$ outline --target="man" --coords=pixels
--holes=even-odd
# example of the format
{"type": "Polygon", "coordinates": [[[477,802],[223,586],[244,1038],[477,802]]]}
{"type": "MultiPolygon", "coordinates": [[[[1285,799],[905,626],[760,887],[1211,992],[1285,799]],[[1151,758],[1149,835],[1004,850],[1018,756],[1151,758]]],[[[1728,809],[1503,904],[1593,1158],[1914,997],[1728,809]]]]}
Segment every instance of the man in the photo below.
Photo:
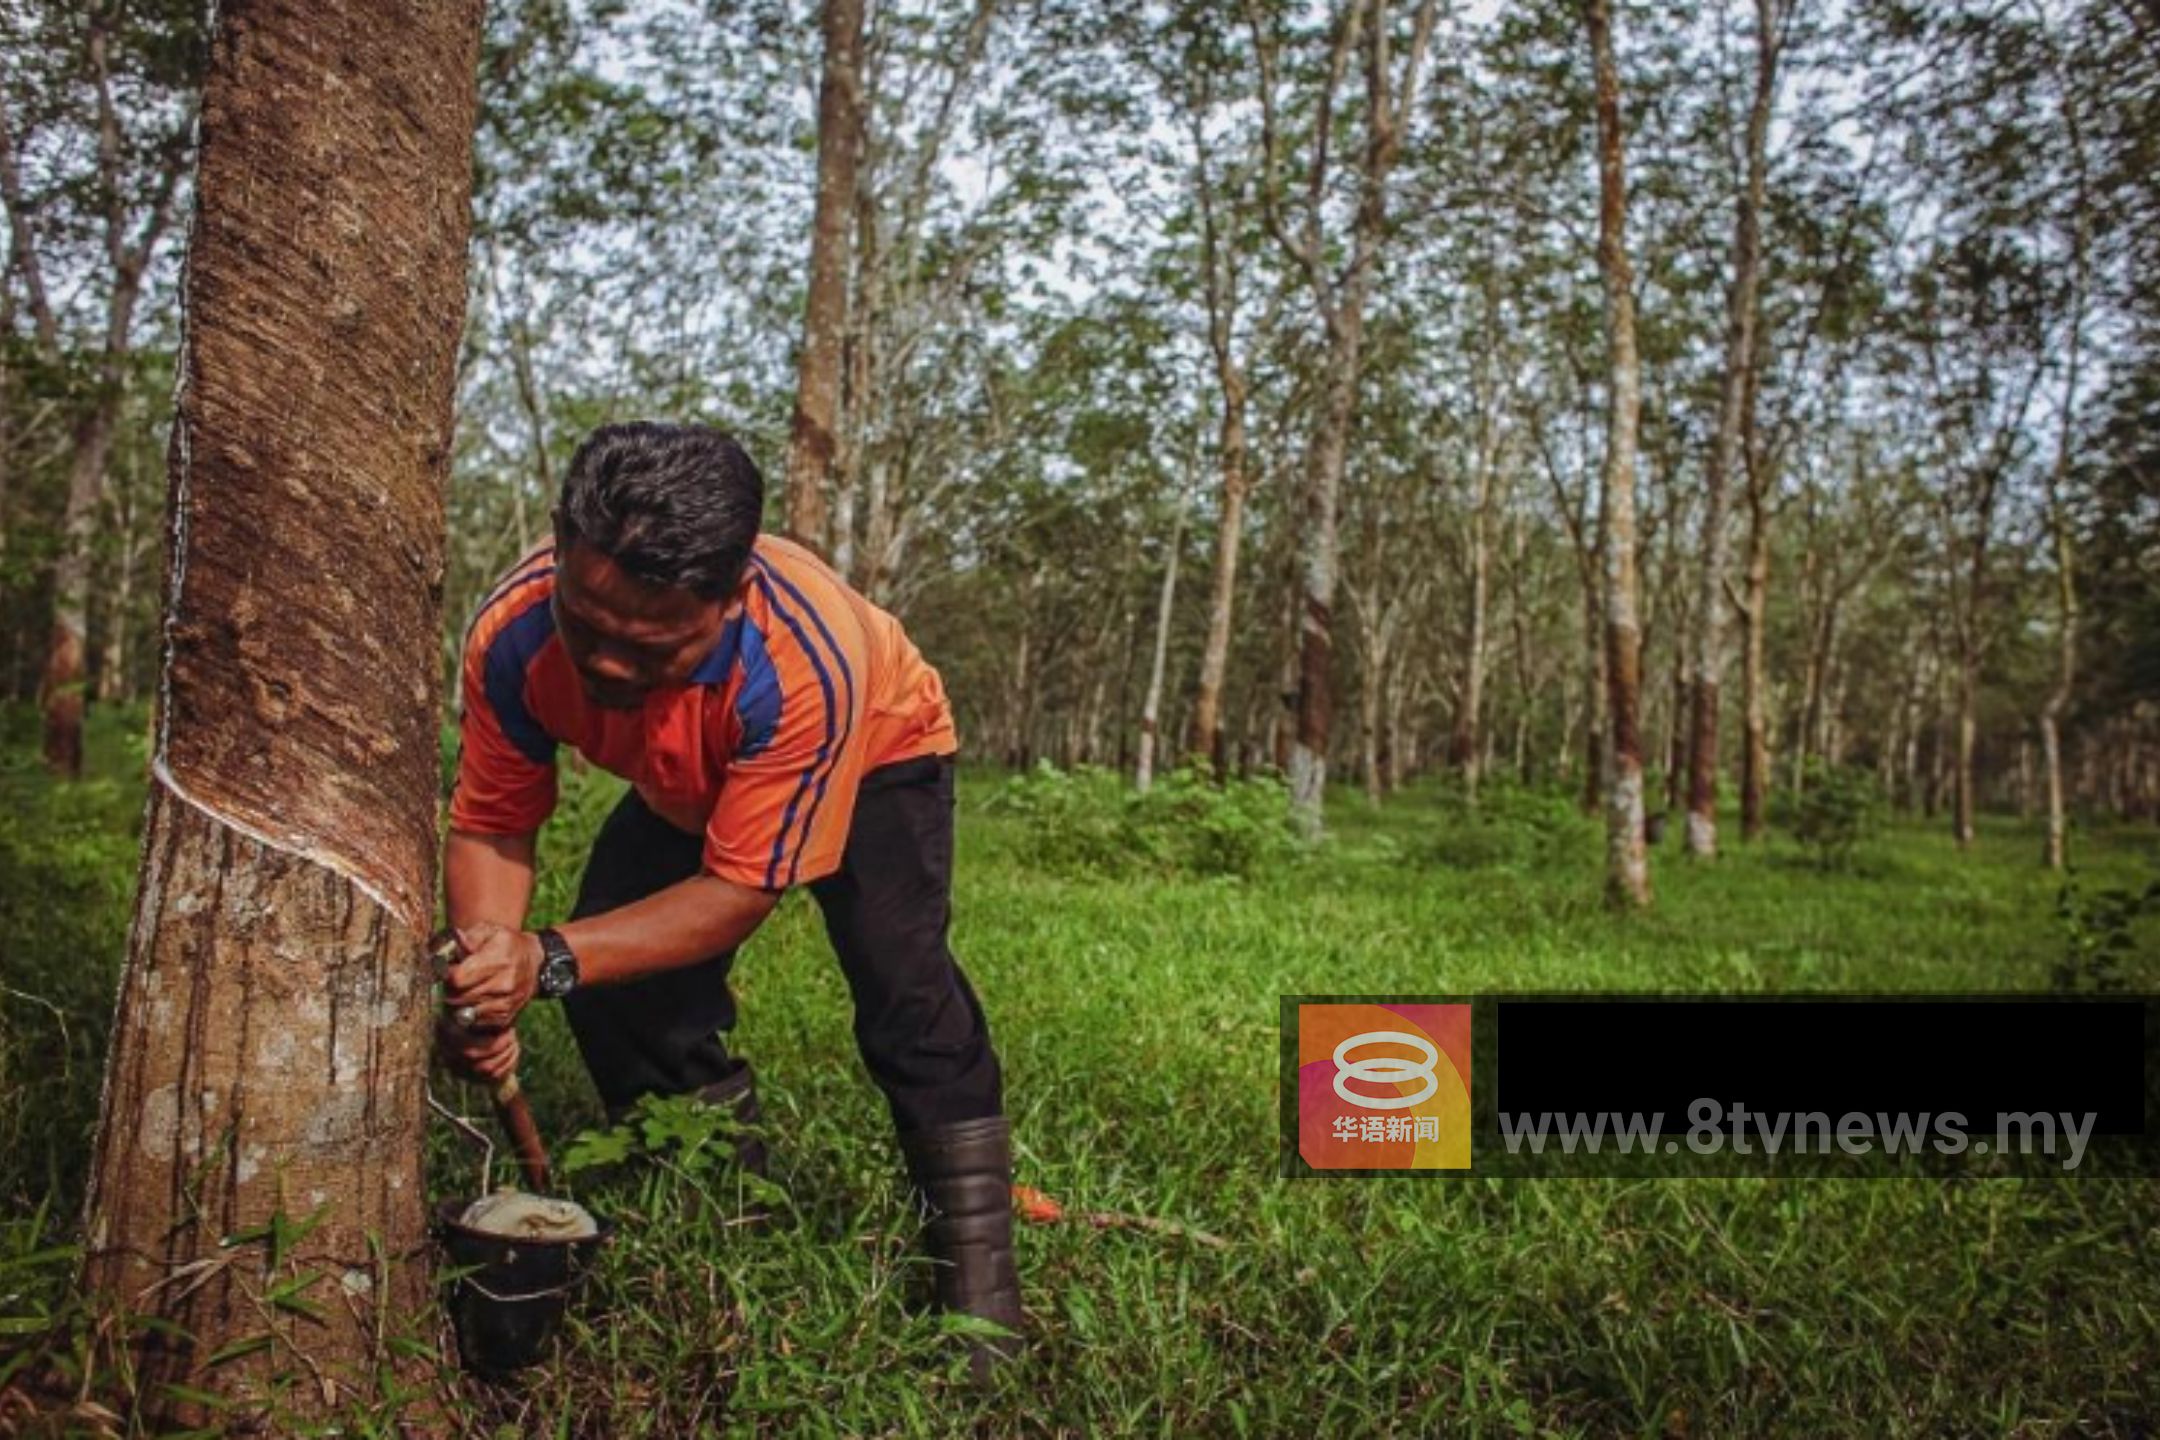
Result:
{"type": "MultiPolygon", "coordinates": [[[[723,1043],[737,1016],[727,977],[735,954],[790,887],[809,887],[851,988],[859,1053],[888,1102],[904,1160],[925,1212],[940,1306],[1019,1328],[1022,1310],[1011,1245],[1010,1142],[998,1063],[980,1003],[947,946],[956,734],[941,680],[898,625],[799,545],[759,534],[764,482],[750,458],[727,434],[702,426],[626,423],[596,430],[573,456],[554,515],[554,536],[520,560],[484,600],[464,642],[459,754],[446,855],[448,917],[469,953],[449,973],[439,1046],[466,1073],[496,1080],[516,1070],[516,1016],[534,998],[559,998],[589,1073],[612,1116],[646,1094],[694,1094],[754,1124],[760,1116],[751,1069],[723,1043]],[[633,784],[598,832],[570,921],[535,933],[523,929],[534,881],[535,834],[556,803],[555,751],[562,742],[633,784]]],[[[1003,1336],[971,1356],[978,1378],[1018,1342],[1003,1336]]],[[[763,1142],[743,1140],[736,1162],[763,1173],[763,1142]]]]}

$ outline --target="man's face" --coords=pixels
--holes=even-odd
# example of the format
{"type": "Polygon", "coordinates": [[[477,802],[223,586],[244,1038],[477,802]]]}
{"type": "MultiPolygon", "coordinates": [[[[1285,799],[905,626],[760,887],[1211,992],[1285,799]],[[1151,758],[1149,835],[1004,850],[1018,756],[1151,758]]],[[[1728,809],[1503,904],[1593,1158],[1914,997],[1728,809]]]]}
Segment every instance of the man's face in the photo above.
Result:
{"type": "Polygon", "coordinates": [[[605,554],[584,542],[574,542],[559,557],[553,601],[555,624],[590,702],[605,708],[636,709],[653,689],[683,683],[719,637],[724,607],[685,590],[646,582],[626,573],[605,554]]]}

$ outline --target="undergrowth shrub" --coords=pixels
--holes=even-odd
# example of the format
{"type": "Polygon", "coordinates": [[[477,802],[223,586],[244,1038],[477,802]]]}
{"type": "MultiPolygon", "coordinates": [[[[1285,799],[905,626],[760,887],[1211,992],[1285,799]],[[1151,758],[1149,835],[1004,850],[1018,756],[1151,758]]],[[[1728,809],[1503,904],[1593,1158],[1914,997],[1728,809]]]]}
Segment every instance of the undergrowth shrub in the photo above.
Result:
{"type": "Polygon", "coordinates": [[[47,773],[35,749],[35,711],[12,706],[0,722],[9,743],[0,748],[0,1077],[0,1208],[17,1213],[43,1194],[74,1204],[87,1160],[85,1137],[95,1124],[101,1069],[128,924],[139,852],[141,784],[123,777],[140,773],[148,752],[138,710],[91,709],[90,766],[80,782],[57,781],[47,773]]]}
{"type": "Polygon", "coordinates": [[[1419,857],[1428,866],[1453,869],[1530,868],[1554,861],[1595,842],[1597,822],[1582,815],[1572,796],[1555,791],[1488,785],[1474,809],[1457,799],[1439,818],[1419,857]]]}
{"type": "Polygon", "coordinates": [[[1831,766],[1811,758],[1804,773],[1804,786],[1800,795],[1790,803],[1788,825],[1795,838],[1812,852],[1817,866],[1825,871],[1849,868],[1861,843],[1872,833],[1877,818],[1878,796],[1874,777],[1868,771],[1846,766],[1831,766]]]}
{"type": "Polygon", "coordinates": [[[1299,852],[1285,785],[1273,778],[1230,779],[1218,785],[1204,769],[1187,765],[1160,775],[1146,794],[1131,788],[1119,773],[1092,765],[1063,770],[1041,761],[1034,770],[1011,778],[986,801],[986,808],[1021,822],[1023,859],[1036,868],[1060,874],[1113,877],[1136,874],[1246,878],[1294,860],[1299,852]]]}

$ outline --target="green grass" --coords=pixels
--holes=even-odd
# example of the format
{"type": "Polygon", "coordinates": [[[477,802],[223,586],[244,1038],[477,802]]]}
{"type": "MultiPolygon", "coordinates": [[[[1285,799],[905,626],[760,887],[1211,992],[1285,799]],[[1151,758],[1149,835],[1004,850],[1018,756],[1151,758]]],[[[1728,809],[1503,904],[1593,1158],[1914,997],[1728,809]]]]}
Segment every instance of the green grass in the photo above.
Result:
{"type": "MultiPolygon", "coordinates": [[[[1020,1156],[1018,1177],[1081,1210],[1167,1218],[1224,1238],[1221,1250],[1150,1230],[1026,1225],[1019,1236],[1033,1350],[1006,1390],[978,1398],[957,1381],[958,1343],[905,1302],[920,1269],[885,1110],[854,1052],[846,990],[808,898],[792,896],[738,963],[738,1050],[757,1064],[790,1223],[766,1233],[729,1225],[731,1180],[693,1155],[576,1175],[580,1196],[621,1228],[555,1362],[509,1390],[473,1392],[471,1434],[654,1436],[723,1433],[1835,1435],[2148,1433],[2160,1411],[2160,1285],[2153,1183],[2119,1180],[1286,1182],[1276,1177],[1276,999],[1281,993],[1572,989],[1761,991],[2043,989],[2064,942],[2032,828],[1995,817],[1965,856],[1938,826],[1897,825],[1867,845],[1850,873],[1818,873],[1785,838],[1689,866],[1670,836],[1656,863],[1657,909],[1617,920],[1598,904],[1597,827],[1550,803],[1495,797],[1503,821],[1474,820],[1437,788],[1370,810],[1352,794],[1334,797],[1333,839],[1317,856],[1242,880],[1075,879],[1031,867],[1021,821],[992,805],[993,777],[964,779],[954,944],[994,1024],[1020,1156]]],[[[103,781],[71,793],[43,784],[10,733],[0,899],[9,952],[0,1004],[0,1201],[76,1205],[113,970],[124,939],[140,758],[110,724],[95,736],[103,781]],[[31,1073],[65,1019],[67,1071],[31,1073]]],[[[557,1149],[600,1116],[556,1015],[528,1027],[528,1088],[557,1149]]],[[[544,915],[565,910],[580,855],[617,782],[576,778],[545,844],[544,915]]],[[[2152,830],[2086,829],[2076,847],[2086,885],[2144,884],[2160,861],[2152,830]]],[[[436,1153],[445,1187],[470,1186],[466,1155],[445,1135],[436,1153]]],[[[2132,979],[2154,989],[2149,953],[2132,979]]]]}

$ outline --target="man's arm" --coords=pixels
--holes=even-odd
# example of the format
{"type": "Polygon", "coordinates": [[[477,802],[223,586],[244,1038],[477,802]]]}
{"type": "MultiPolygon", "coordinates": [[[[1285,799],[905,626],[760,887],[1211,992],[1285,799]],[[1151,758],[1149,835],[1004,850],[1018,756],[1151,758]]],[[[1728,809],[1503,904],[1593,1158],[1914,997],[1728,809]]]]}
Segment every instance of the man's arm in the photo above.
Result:
{"type": "Polygon", "coordinates": [[[514,834],[486,834],[452,829],[448,837],[445,860],[447,913],[450,926],[460,928],[486,923],[514,930],[522,929],[534,888],[537,831],[514,834]]]}
{"type": "MultiPolygon", "coordinates": [[[[462,934],[483,935],[497,928],[512,934],[522,929],[534,887],[537,832],[493,834],[452,829],[447,838],[444,864],[446,909],[450,926],[462,934]]],[[[441,1020],[437,1028],[437,1046],[456,1068],[488,1082],[500,1082],[515,1072],[521,1054],[514,1028],[474,1030],[441,1020]]],[[[455,983],[446,983],[446,991],[454,997],[455,983]]]]}
{"type": "Polygon", "coordinates": [[[738,946],[752,934],[776,906],[780,893],[745,886],[710,874],[698,874],[632,903],[556,927],[578,960],[579,984],[611,984],[696,963],[738,946]]]}
{"type": "MultiPolygon", "coordinates": [[[[630,904],[556,927],[578,960],[579,985],[613,984],[696,963],[742,943],[775,907],[780,893],[743,885],[708,874],[699,874],[630,904]]],[[[521,929],[522,911],[510,920],[483,920],[460,930],[471,953],[454,968],[446,982],[446,1002],[452,1007],[473,1007],[473,1028],[485,1032],[512,1026],[517,1015],[534,997],[543,952],[537,935],[521,929]]]]}

